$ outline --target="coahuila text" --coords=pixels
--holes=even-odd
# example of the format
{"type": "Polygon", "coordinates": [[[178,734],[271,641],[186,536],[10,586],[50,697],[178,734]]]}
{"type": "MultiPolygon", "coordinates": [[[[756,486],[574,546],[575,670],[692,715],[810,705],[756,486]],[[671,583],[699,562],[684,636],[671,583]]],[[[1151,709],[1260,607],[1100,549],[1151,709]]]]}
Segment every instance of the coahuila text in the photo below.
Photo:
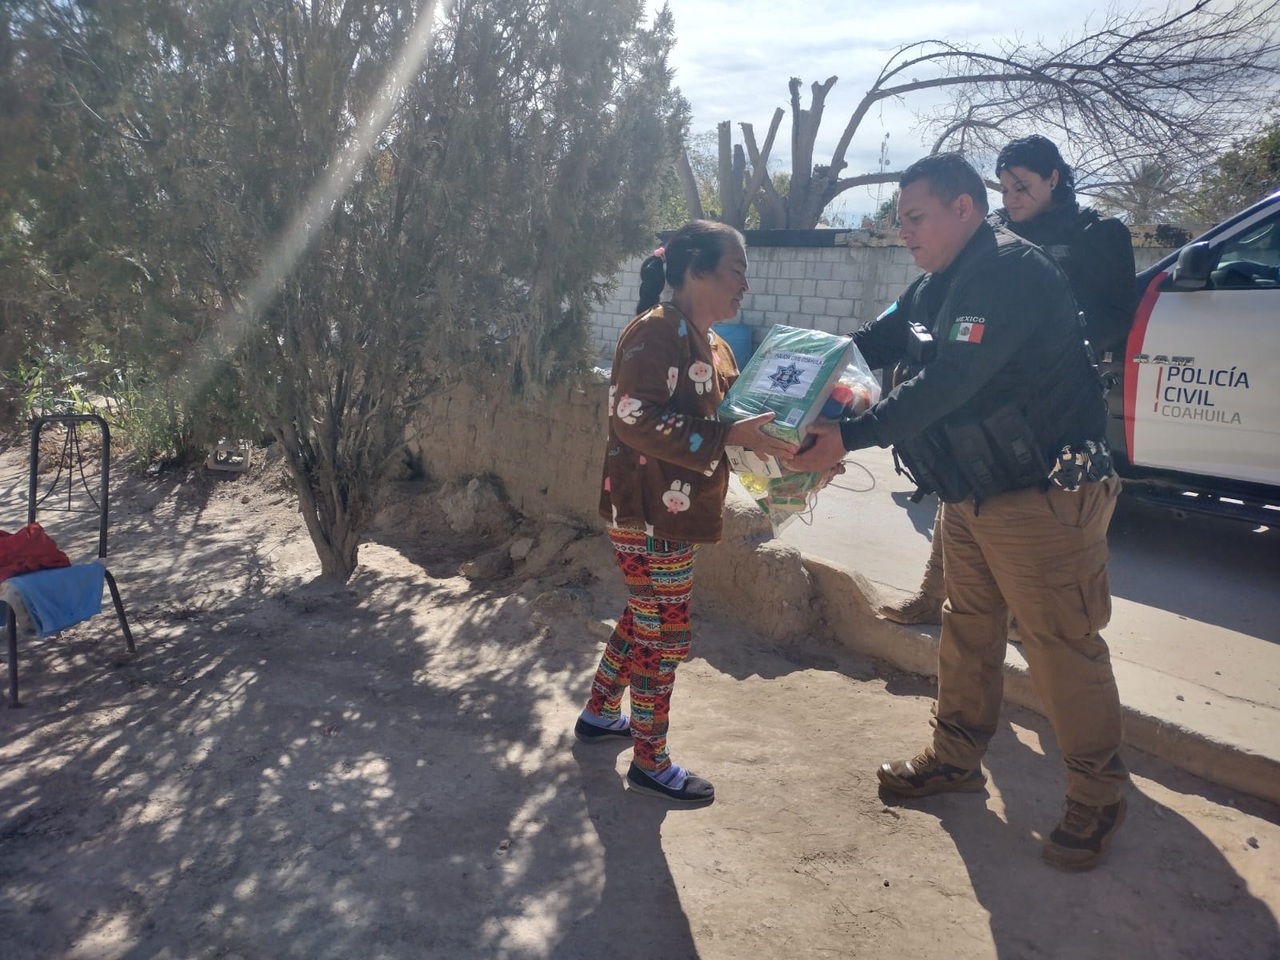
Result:
{"type": "Polygon", "coordinates": [[[1240,424],[1240,413],[1218,410],[1210,397],[1209,387],[1237,388],[1248,389],[1250,385],[1247,372],[1236,367],[1219,369],[1198,367],[1179,363],[1182,358],[1172,358],[1162,371],[1157,383],[1158,398],[1157,406],[1160,416],[1177,419],[1230,424],[1240,424]]]}
{"type": "Polygon", "coordinates": [[[1160,416],[1179,419],[1236,424],[1242,423],[1239,412],[1229,412],[1212,409],[1187,407],[1171,405],[1165,405],[1160,408],[1160,416]]]}

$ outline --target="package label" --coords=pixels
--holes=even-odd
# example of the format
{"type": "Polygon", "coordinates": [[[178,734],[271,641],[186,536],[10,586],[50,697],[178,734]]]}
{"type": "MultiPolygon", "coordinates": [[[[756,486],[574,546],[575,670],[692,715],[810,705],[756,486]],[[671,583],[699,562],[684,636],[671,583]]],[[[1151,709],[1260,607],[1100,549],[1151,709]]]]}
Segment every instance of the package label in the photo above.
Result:
{"type": "Polygon", "coordinates": [[[722,419],[733,420],[772,411],[776,418],[762,429],[766,432],[799,445],[806,437],[805,428],[818,414],[832,387],[845,367],[853,350],[851,338],[833,335],[824,332],[777,325],[773,327],[743,370],[743,374],[730,390],[720,409],[722,419]]]}

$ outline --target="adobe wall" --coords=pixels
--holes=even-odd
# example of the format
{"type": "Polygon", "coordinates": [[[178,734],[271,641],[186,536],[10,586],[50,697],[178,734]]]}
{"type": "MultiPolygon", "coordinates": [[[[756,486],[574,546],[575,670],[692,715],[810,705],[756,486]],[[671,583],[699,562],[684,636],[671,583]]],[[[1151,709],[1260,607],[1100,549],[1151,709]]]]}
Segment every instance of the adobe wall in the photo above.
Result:
{"type": "MultiPolygon", "coordinates": [[[[436,481],[453,481],[487,476],[499,479],[511,505],[525,517],[539,519],[551,514],[566,517],[590,529],[603,531],[603,521],[597,517],[601,464],[606,441],[607,383],[601,381],[549,391],[544,397],[515,404],[502,402],[505,395],[496,387],[489,393],[465,386],[431,399],[407,430],[407,449],[436,481]]],[[[705,601],[727,617],[778,641],[831,632],[821,617],[809,571],[797,550],[772,539],[772,526],[755,504],[731,490],[722,543],[703,548],[698,564],[699,602],[705,601]]],[[[613,576],[613,570],[600,572],[602,577],[613,576]]]]}
{"type": "Polygon", "coordinates": [[[423,464],[428,475],[441,480],[490,475],[501,479],[511,505],[524,516],[538,517],[551,512],[594,524],[599,493],[601,462],[607,437],[607,383],[602,380],[578,386],[550,389],[542,399],[525,398],[513,404],[497,381],[488,393],[464,384],[427,401],[407,430],[407,446],[411,456],[423,464]]]}

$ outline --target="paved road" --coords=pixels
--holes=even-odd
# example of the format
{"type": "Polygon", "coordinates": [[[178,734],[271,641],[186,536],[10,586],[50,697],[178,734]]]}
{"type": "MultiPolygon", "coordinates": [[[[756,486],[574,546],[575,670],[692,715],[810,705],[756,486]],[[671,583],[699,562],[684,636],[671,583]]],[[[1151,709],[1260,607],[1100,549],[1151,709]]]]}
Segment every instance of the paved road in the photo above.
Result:
{"type": "MultiPolygon", "coordinates": [[[[1111,647],[1122,699],[1149,714],[1260,756],[1280,758],[1280,595],[1280,527],[1254,529],[1243,523],[1192,516],[1180,520],[1167,509],[1151,507],[1124,496],[1111,526],[1113,619],[1105,635],[1111,647]]],[[[873,581],[887,599],[916,588],[927,556],[936,500],[910,503],[911,483],[895,473],[890,452],[877,449],[850,454],[847,474],[820,494],[810,524],[795,520],[781,532],[781,539],[809,555],[853,569],[873,581]]],[[[1010,661],[1022,660],[1018,648],[1010,646],[1010,661]]]]}

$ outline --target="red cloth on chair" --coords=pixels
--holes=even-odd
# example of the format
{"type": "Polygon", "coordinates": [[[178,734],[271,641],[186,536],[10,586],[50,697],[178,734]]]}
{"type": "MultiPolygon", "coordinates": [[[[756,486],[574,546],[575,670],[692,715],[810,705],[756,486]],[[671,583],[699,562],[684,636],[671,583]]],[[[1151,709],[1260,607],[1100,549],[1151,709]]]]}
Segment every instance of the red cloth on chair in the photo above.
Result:
{"type": "Polygon", "coordinates": [[[0,581],[16,574],[45,569],[71,566],[70,561],[38,523],[32,523],[12,534],[0,530],[0,581]]]}

